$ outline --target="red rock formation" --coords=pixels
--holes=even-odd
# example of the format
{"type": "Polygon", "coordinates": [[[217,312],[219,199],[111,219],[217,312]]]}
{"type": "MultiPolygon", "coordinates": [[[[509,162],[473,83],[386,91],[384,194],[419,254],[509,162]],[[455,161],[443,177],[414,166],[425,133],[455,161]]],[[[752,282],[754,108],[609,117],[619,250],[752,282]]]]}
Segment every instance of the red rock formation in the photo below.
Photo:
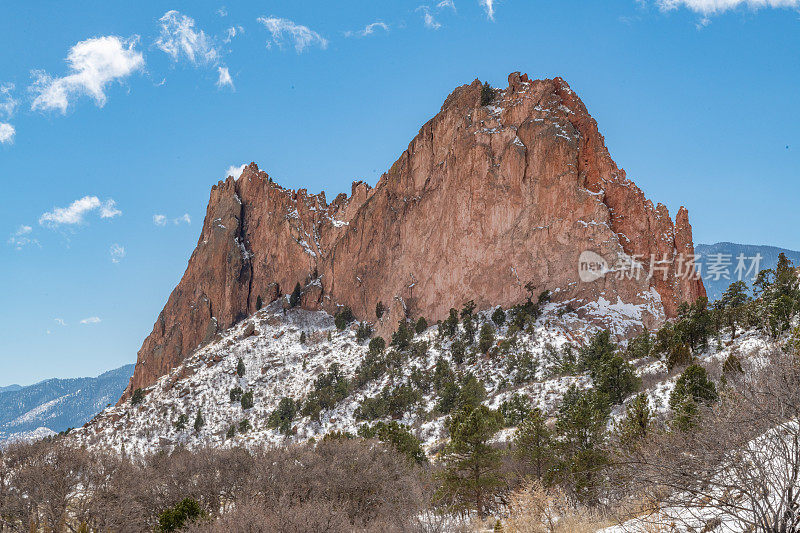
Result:
{"type": "Polygon", "coordinates": [[[382,300],[390,309],[377,326],[386,333],[403,315],[424,316],[431,322],[445,317],[449,310],[472,298],[479,308],[520,303],[529,295],[524,286],[530,280],[538,290],[551,289],[559,301],[574,301],[575,306],[602,298],[648,309],[643,319],[649,326],[675,314],[678,304],[706,294],[701,281],[681,276],[680,254],[693,255],[692,237],[686,209],[680,208],[674,225],[664,205],[654,206],[611,159],[595,122],[577,96],[562,79],[532,81],[516,72],[491,106],[480,106],[480,81],[456,89],[374,188],[355,182],[350,196],[341,195],[328,205],[324,195],[283,189],[251,163],[237,180],[231,177],[213,187],[200,240],[181,281],[173,292],[138,355],[138,362],[128,392],[152,383],[213,335],[255,311],[259,299],[266,304],[290,292],[298,282],[305,288],[301,305],[313,309],[349,305],[360,319],[374,320],[375,303],[382,300]],[[636,278],[610,273],[591,282],[581,281],[578,271],[579,255],[587,249],[598,254],[611,266],[639,259],[646,274],[636,278]],[[651,270],[651,257],[664,262],[651,270]]]}

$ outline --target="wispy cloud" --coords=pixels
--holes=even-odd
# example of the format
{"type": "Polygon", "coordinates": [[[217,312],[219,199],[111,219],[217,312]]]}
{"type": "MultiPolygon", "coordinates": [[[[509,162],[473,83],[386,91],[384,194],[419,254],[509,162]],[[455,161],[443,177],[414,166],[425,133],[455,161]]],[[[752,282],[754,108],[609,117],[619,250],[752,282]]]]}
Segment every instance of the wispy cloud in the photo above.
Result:
{"type": "Polygon", "coordinates": [[[8,123],[0,122],[0,144],[9,144],[13,142],[14,137],[16,133],[14,126],[8,123]]]}
{"type": "Polygon", "coordinates": [[[80,319],[80,323],[86,325],[90,325],[97,324],[101,322],[100,318],[96,316],[91,316],[93,317],[88,317],[81,320],[80,319]]]}
{"type": "Polygon", "coordinates": [[[664,10],[671,10],[683,7],[701,14],[707,17],[744,6],[754,10],[758,10],[764,8],[796,8],[800,7],[800,0],[655,0],[659,7],[664,10]]]}
{"type": "Polygon", "coordinates": [[[443,25],[437,21],[434,16],[429,6],[422,5],[424,6],[420,6],[415,10],[422,12],[423,18],[423,22],[426,28],[434,30],[439,30],[443,25]]]}
{"type": "Polygon", "coordinates": [[[244,28],[240,25],[239,25],[229,27],[226,31],[226,36],[224,40],[225,43],[230,43],[237,35],[241,35],[245,32],[244,28]]]}
{"type": "Polygon", "coordinates": [[[175,10],[167,11],[159,20],[160,24],[160,34],[154,45],[167,54],[175,61],[185,58],[195,65],[202,64],[216,64],[220,58],[220,52],[213,39],[206,34],[203,30],[195,29],[195,20],[175,10]]]}
{"type": "Polygon", "coordinates": [[[34,83],[29,89],[35,96],[31,106],[32,110],[59,110],[65,114],[71,101],[82,95],[87,95],[94,99],[97,106],[102,107],[106,101],[106,86],[115,81],[121,81],[137,71],[142,69],[145,63],[143,55],[135,49],[138,42],[138,35],[126,40],[116,36],[105,36],[81,41],[71,48],[67,58],[70,73],[62,77],[54,77],[42,71],[33,71],[34,83]]]}
{"type": "Polygon", "coordinates": [[[272,48],[273,44],[282,50],[287,39],[292,42],[297,53],[301,53],[307,48],[316,45],[322,49],[326,49],[328,45],[328,41],[318,33],[312,30],[306,26],[297,24],[290,20],[273,16],[269,17],[260,17],[256,20],[267,28],[271,35],[271,40],[267,42],[267,48],[272,48]]]}
{"type": "Polygon", "coordinates": [[[126,256],[126,252],[125,248],[117,243],[113,243],[110,248],[110,255],[112,263],[118,264],[126,256]]]}
{"type": "MultiPolygon", "coordinates": [[[[153,216],[153,223],[157,226],[163,227],[167,225],[168,221],[168,216],[161,214],[157,214],[153,216]]],[[[172,219],[173,224],[177,225],[182,224],[191,224],[191,218],[188,213],[184,213],[184,214],[178,217],[172,219]]]]}
{"type": "Polygon", "coordinates": [[[66,327],[67,325],[64,319],[60,318],[54,318],[54,322],[58,325],[62,327],[66,327]]]}
{"type": "Polygon", "coordinates": [[[226,17],[228,13],[226,8],[225,6],[221,6],[216,12],[218,16],[222,17],[226,17]]]}
{"type": "Polygon", "coordinates": [[[441,10],[445,8],[451,8],[454,12],[456,11],[456,7],[454,1],[455,0],[442,0],[436,5],[437,9],[441,10]]]}
{"type": "Polygon", "coordinates": [[[216,84],[218,88],[222,88],[226,86],[230,86],[233,90],[234,86],[232,78],[227,67],[218,67],[218,80],[216,84]]]}
{"type": "Polygon", "coordinates": [[[480,5],[483,7],[489,20],[494,21],[495,19],[495,0],[479,0],[480,5]]]}
{"type": "Polygon", "coordinates": [[[101,202],[97,196],[86,196],[75,201],[67,207],[61,208],[57,207],[52,210],[41,215],[39,222],[40,225],[53,228],[63,225],[77,225],[83,223],[85,215],[96,210],[99,212],[101,218],[113,218],[121,215],[123,213],[116,207],[116,203],[112,198],[101,202]]]}
{"type": "Polygon", "coordinates": [[[357,31],[347,31],[344,33],[345,37],[365,37],[374,34],[379,28],[385,32],[389,32],[389,26],[385,23],[381,21],[377,21],[367,25],[364,29],[357,31]]]}
{"type": "Polygon", "coordinates": [[[13,97],[13,92],[16,86],[12,83],[4,83],[0,85],[0,115],[8,117],[12,117],[18,104],[18,100],[13,97]]]}
{"type": "Polygon", "coordinates": [[[39,241],[31,236],[33,229],[31,226],[25,225],[20,225],[16,231],[12,234],[7,242],[17,250],[21,250],[25,247],[30,245],[39,246],[39,241]]]}

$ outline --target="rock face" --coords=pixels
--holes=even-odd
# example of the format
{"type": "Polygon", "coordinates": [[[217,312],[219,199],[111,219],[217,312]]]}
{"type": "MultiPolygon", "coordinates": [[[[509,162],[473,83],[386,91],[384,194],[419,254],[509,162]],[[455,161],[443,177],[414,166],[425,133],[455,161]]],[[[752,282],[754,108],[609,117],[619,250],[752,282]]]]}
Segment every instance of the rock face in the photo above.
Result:
{"type": "Polygon", "coordinates": [[[213,187],[200,239],[186,270],[138,354],[136,369],[126,394],[153,383],[204,342],[270,302],[290,293],[298,282],[303,289],[302,307],[335,311],[338,306],[349,305],[359,319],[375,321],[375,305],[382,301],[389,310],[376,324],[378,332],[390,332],[403,316],[424,316],[431,322],[447,317],[449,309],[474,299],[478,308],[515,305],[528,298],[530,281],[535,291],[552,290],[556,301],[570,302],[574,308],[597,301],[644,310],[642,321],[650,326],[675,314],[679,304],[706,295],[702,282],[686,274],[694,251],[688,213],[681,207],[673,224],[665,205],[655,206],[612,160],[595,123],[578,97],[561,78],[531,81],[524,75],[513,73],[507,89],[498,92],[491,106],[481,106],[481,82],[458,87],[374,188],[360,181],[353,184],[351,196],[341,195],[328,204],[324,195],[283,189],[251,163],[237,180],[231,177],[213,187]],[[604,266],[596,279],[587,279],[578,272],[584,251],[594,252],[604,266]]]}

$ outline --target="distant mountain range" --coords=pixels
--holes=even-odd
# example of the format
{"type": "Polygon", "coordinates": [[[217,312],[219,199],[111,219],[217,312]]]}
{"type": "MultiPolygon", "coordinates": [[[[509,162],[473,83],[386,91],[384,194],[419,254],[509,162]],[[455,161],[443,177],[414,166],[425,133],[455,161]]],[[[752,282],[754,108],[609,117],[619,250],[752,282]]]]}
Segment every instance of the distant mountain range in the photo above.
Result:
{"type": "Polygon", "coordinates": [[[127,365],[92,378],[51,379],[29,386],[24,387],[13,385],[0,388],[0,442],[11,439],[45,436],[51,432],[57,433],[67,429],[82,426],[110,403],[115,403],[121,395],[133,373],[134,365],[127,365]]]}
{"type": "MultiPolygon", "coordinates": [[[[709,300],[714,300],[719,298],[733,281],[739,281],[735,273],[738,262],[737,258],[741,255],[745,258],[745,265],[748,269],[752,263],[752,259],[760,255],[761,259],[757,270],[770,269],[776,267],[779,253],[784,253],[796,266],[800,265],[800,252],[771,246],[738,244],[727,242],[722,242],[714,244],[695,244],[695,253],[699,255],[698,263],[700,267],[709,300]],[[722,265],[727,272],[728,277],[712,274],[714,268],[711,264],[722,265]]],[[[745,280],[750,286],[753,280],[751,274],[745,280]]]]}

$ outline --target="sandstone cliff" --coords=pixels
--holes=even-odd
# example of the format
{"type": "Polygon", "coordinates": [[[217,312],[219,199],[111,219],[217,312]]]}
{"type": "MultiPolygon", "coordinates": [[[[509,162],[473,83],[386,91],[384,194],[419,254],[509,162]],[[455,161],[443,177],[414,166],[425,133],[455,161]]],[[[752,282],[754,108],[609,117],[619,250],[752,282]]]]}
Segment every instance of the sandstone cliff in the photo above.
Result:
{"type": "Polygon", "coordinates": [[[325,195],[283,189],[251,163],[237,180],[231,177],[213,186],[202,232],[182,280],[174,290],[139,353],[136,369],[127,393],[155,382],[205,341],[255,311],[259,300],[265,305],[291,292],[298,282],[303,288],[303,308],[332,310],[348,304],[359,319],[375,321],[375,304],[381,300],[390,310],[376,325],[382,333],[391,330],[402,316],[423,316],[434,322],[472,298],[479,308],[520,303],[529,295],[524,285],[531,281],[538,291],[552,290],[556,299],[580,307],[598,301],[643,309],[642,323],[653,325],[675,313],[679,304],[706,294],[701,281],[682,275],[681,255],[693,255],[692,233],[685,208],[678,212],[674,224],[664,205],[654,206],[612,160],[595,123],[578,97],[561,78],[532,81],[516,72],[490,106],[482,106],[480,81],[457,88],[374,188],[356,181],[349,197],[341,195],[328,204],[325,195]],[[588,250],[603,258],[611,272],[593,281],[582,281],[578,268],[581,253],[588,250]],[[640,265],[645,275],[625,276],[624,264],[640,265]]]}

